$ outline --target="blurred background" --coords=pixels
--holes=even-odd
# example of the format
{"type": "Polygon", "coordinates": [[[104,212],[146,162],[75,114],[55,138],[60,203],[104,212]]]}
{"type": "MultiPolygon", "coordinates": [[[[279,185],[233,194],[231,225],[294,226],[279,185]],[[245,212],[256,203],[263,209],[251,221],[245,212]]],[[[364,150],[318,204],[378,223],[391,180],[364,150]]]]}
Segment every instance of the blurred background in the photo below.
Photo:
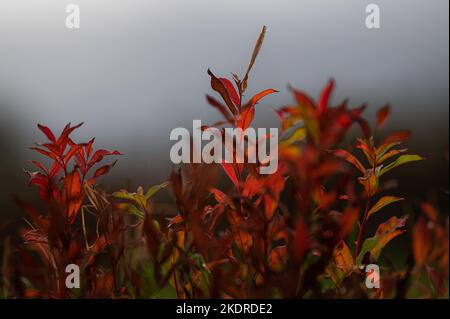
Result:
{"type": "Polygon", "coordinates": [[[286,88],[289,84],[316,96],[331,76],[338,82],[332,101],[336,103],[349,96],[352,107],[368,102],[367,118],[372,118],[378,108],[387,103],[392,104],[392,116],[385,130],[411,129],[414,135],[407,145],[413,152],[427,157],[427,161],[399,168],[399,193],[415,200],[426,199],[448,203],[446,191],[448,187],[449,73],[449,0],[353,0],[339,1],[307,0],[213,0],[76,0],[72,1],[48,0],[0,0],[0,219],[15,216],[19,210],[11,199],[14,193],[25,199],[35,198],[35,189],[29,190],[22,168],[31,168],[27,161],[39,157],[26,148],[43,139],[36,127],[37,122],[46,124],[58,134],[66,123],[85,122],[75,137],[82,142],[95,135],[97,148],[117,149],[124,153],[113,171],[103,180],[111,188],[134,188],[138,185],[148,186],[165,180],[171,171],[169,132],[176,127],[192,128],[192,119],[200,119],[205,123],[212,123],[220,118],[219,114],[205,103],[205,94],[211,92],[207,67],[219,76],[230,76],[231,72],[244,74],[255,40],[264,24],[268,27],[265,42],[251,74],[247,96],[266,88],[275,88],[282,92],[266,98],[258,108],[255,125],[262,127],[275,127],[278,121],[269,106],[278,107],[292,102],[291,97],[286,88]],[[79,5],[81,12],[81,27],[78,31],[65,28],[65,6],[71,2],[79,5]],[[365,8],[370,3],[379,4],[381,12],[381,29],[370,30],[365,27],[365,8]]]}

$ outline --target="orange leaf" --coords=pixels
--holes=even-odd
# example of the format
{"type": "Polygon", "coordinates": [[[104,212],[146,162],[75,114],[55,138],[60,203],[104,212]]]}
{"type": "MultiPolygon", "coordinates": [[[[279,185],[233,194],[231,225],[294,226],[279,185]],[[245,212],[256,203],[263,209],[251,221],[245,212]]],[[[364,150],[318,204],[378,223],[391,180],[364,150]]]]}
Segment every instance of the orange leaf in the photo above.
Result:
{"type": "Polygon", "coordinates": [[[363,166],[359,160],[350,153],[347,151],[340,149],[331,151],[333,154],[344,159],[348,162],[355,166],[357,169],[363,173],[367,172],[366,171],[365,167],[363,166]]]}
{"type": "Polygon", "coordinates": [[[252,106],[256,105],[261,99],[270,94],[276,93],[279,91],[272,89],[267,89],[265,90],[260,92],[253,96],[249,102],[248,101],[247,105],[252,106]]]}
{"type": "Polygon", "coordinates": [[[430,244],[431,242],[431,233],[427,228],[427,224],[424,218],[420,218],[414,227],[412,232],[413,236],[412,240],[412,244],[414,256],[417,264],[422,267],[426,264],[431,248],[430,244]]]}
{"type": "Polygon", "coordinates": [[[79,210],[81,206],[83,198],[81,189],[81,179],[78,171],[74,169],[74,171],[66,175],[64,179],[64,188],[66,205],[67,213],[67,217],[71,223],[74,221],[75,217],[79,210]]]}
{"type": "Polygon", "coordinates": [[[231,116],[228,111],[223,104],[218,101],[214,98],[208,95],[206,95],[207,101],[210,105],[217,109],[224,117],[229,123],[233,122],[233,118],[231,116]]]}
{"type": "Polygon", "coordinates": [[[318,107],[319,107],[319,111],[325,111],[328,107],[329,99],[331,94],[334,87],[334,80],[332,79],[330,79],[328,83],[323,90],[320,95],[318,107]]]}
{"type": "Polygon", "coordinates": [[[224,85],[227,90],[230,97],[236,106],[236,107],[240,108],[240,102],[241,104],[239,96],[236,91],[232,83],[232,82],[225,78],[219,78],[219,79],[224,85]]]}
{"type": "Polygon", "coordinates": [[[403,200],[403,198],[392,196],[383,196],[385,197],[381,197],[373,207],[369,210],[367,214],[367,218],[381,209],[386,206],[392,203],[403,200]]]}
{"type": "Polygon", "coordinates": [[[231,99],[227,89],[223,83],[208,69],[208,71],[207,71],[211,78],[211,85],[212,89],[220,94],[222,98],[225,102],[228,107],[233,114],[237,114],[237,110],[231,99]]]}
{"type": "Polygon", "coordinates": [[[392,133],[387,137],[383,140],[382,145],[387,144],[398,142],[402,142],[406,140],[411,136],[411,132],[409,131],[399,131],[392,133]]]}
{"type": "Polygon", "coordinates": [[[239,183],[236,173],[232,164],[230,163],[228,163],[222,162],[221,165],[227,175],[233,183],[237,189],[239,187],[239,183]]]}
{"type": "Polygon", "coordinates": [[[237,122],[237,127],[241,128],[244,131],[248,128],[253,120],[254,116],[255,110],[254,106],[246,106],[241,113],[237,122]]]}

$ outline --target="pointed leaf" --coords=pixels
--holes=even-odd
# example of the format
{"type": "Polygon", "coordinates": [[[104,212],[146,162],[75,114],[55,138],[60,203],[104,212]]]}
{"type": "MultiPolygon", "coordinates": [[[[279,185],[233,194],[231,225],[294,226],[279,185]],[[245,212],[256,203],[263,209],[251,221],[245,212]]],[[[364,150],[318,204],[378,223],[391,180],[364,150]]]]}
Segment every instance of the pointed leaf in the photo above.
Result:
{"type": "Polygon", "coordinates": [[[367,172],[366,171],[366,169],[357,158],[347,151],[345,150],[340,149],[336,150],[331,150],[332,154],[333,154],[344,159],[348,162],[353,165],[360,171],[363,173],[367,172]]]}
{"type": "Polygon", "coordinates": [[[380,198],[374,206],[369,210],[367,214],[367,218],[371,217],[370,216],[389,204],[403,200],[405,200],[403,198],[392,196],[385,196],[381,198],[380,198]]]}
{"type": "Polygon", "coordinates": [[[233,119],[228,110],[225,106],[214,98],[208,95],[206,95],[207,101],[210,105],[217,109],[224,117],[228,122],[232,123],[233,121],[233,119]]]}
{"type": "Polygon", "coordinates": [[[249,102],[248,101],[247,105],[252,106],[256,105],[261,99],[270,94],[276,93],[279,91],[272,89],[267,89],[265,90],[260,92],[253,96],[249,102]]]}
{"type": "Polygon", "coordinates": [[[328,107],[330,96],[334,87],[334,80],[332,79],[330,79],[328,83],[325,87],[321,93],[319,100],[318,106],[320,111],[325,111],[328,107]]]}
{"type": "Polygon", "coordinates": [[[241,92],[243,93],[246,91],[248,79],[249,72],[250,72],[253,66],[257,56],[258,55],[264,40],[264,38],[266,31],[266,26],[263,26],[263,27],[259,36],[255,44],[251,58],[244,77],[242,81],[242,88],[241,92]]]}
{"type": "Polygon", "coordinates": [[[239,108],[241,103],[239,96],[236,91],[232,83],[232,82],[225,78],[219,78],[219,79],[224,85],[227,90],[230,97],[233,102],[234,102],[235,106],[239,108]]]}
{"type": "Polygon", "coordinates": [[[399,166],[407,163],[417,161],[425,159],[418,155],[401,155],[394,161],[381,169],[380,176],[399,166]]]}
{"type": "Polygon", "coordinates": [[[92,178],[94,180],[103,175],[107,174],[112,167],[117,163],[117,160],[112,163],[108,165],[105,165],[97,169],[94,174],[92,178]]]}
{"type": "Polygon", "coordinates": [[[357,265],[361,265],[363,259],[366,253],[370,253],[373,258],[377,260],[382,250],[391,240],[404,232],[402,228],[406,225],[407,216],[400,218],[393,216],[383,223],[379,225],[374,237],[366,239],[358,256],[356,262],[357,265]]]}
{"type": "Polygon", "coordinates": [[[226,104],[230,110],[233,114],[237,114],[237,110],[231,99],[229,94],[228,91],[223,83],[212,73],[210,69],[206,72],[210,75],[211,79],[211,86],[213,90],[219,93],[226,104]]]}
{"type": "Polygon", "coordinates": [[[162,184],[155,185],[149,188],[145,195],[145,196],[147,200],[160,190],[166,188],[170,183],[166,181],[167,182],[160,183],[162,184]]]}
{"type": "Polygon", "coordinates": [[[56,139],[52,131],[46,126],[39,124],[38,123],[38,128],[42,131],[51,142],[56,143],[56,139]]]}
{"type": "Polygon", "coordinates": [[[221,165],[227,175],[228,176],[235,186],[237,189],[239,186],[239,182],[235,172],[234,167],[231,163],[228,163],[222,162],[221,165]]]}
{"type": "Polygon", "coordinates": [[[241,128],[244,131],[248,128],[253,120],[254,116],[255,110],[254,106],[248,106],[243,109],[241,115],[240,113],[239,118],[237,122],[237,127],[241,128]]]}

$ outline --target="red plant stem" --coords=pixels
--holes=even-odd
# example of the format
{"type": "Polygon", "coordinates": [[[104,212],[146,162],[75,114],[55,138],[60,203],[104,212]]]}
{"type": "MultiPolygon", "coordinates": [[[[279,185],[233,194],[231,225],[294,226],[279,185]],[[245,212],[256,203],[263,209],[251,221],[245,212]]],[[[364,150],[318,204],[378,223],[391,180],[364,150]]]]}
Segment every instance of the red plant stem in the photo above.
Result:
{"type": "Polygon", "coordinates": [[[179,290],[177,279],[176,273],[176,269],[174,269],[173,274],[173,278],[176,291],[177,295],[177,298],[180,299],[181,299],[181,296],[179,290]]]}
{"type": "Polygon", "coordinates": [[[363,229],[365,225],[367,220],[367,216],[371,199],[371,198],[369,195],[366,202],[365,212],[364,210],[364,216],[362,221],[359,227],[359,231],[355,249],[354,256],[355,262],[358,255],[361,241],[362,237],[363,229]]]}

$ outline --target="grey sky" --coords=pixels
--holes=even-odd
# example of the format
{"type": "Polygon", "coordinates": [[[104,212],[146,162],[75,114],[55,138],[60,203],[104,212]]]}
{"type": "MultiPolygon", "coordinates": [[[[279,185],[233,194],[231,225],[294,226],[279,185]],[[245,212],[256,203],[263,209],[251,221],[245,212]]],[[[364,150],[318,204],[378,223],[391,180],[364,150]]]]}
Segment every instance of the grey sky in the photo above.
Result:
{"type": "MultiPolygon", "coordinates": [[[[205,104],[204,93],[210,93],[207,67],[222,76],[235,72],[242,74],[247,64],[253,44],[263,24],[268,26],[267,38],[250,78],[249,94],[270,87],[282,90],[279,94],[267,98],[259,107],[257,122],[261,125],[275,124],[275,118],[267,105],[279,106],[292,101],[285,89],[287,84],[306,90],[315,97],[331,75],[337,80],[336,102],[348,96],[355,106],[367,101],[373,109],[389,101],[393,106],[393,123],[415,129],[416,139],[426,143],[436,142],[436,136],[426,135],[430,130],[438,133],[448,131],[448,93],[449,57],[448,0],[372,0],[323,1],[265,0],[246,1],[238,0],[160,0],[156,1],[132,0],[0,0],[0,126],[14,136],[17,149],[22,149],[36,139],[35,123],[39,121],[59,130],[67,122],[85,121],[80,139],[95,135],[101,146],[121,149],[127,155],[117,169],[125,175],[128,169],[142,170],[145,176],[164,178],[169,172],[153,168],[169,161],[169,131],[176,126],[192,127],[192,119],[197,118],[207,123],[218,119],[219,115],[205,104]],[[369,30],[364,27],[365,5],[375,3],[381,7],[381,30],[369,30]],[[72,2],[79,4],[81,11],[81,30],[65,29],[65,5],[72,2]]],[[[448,136],[439,135],[438,145],[448,145],[448,136]]],[[[25,152],[18,160],[25,160],[30,154],[25,152]]]]}

